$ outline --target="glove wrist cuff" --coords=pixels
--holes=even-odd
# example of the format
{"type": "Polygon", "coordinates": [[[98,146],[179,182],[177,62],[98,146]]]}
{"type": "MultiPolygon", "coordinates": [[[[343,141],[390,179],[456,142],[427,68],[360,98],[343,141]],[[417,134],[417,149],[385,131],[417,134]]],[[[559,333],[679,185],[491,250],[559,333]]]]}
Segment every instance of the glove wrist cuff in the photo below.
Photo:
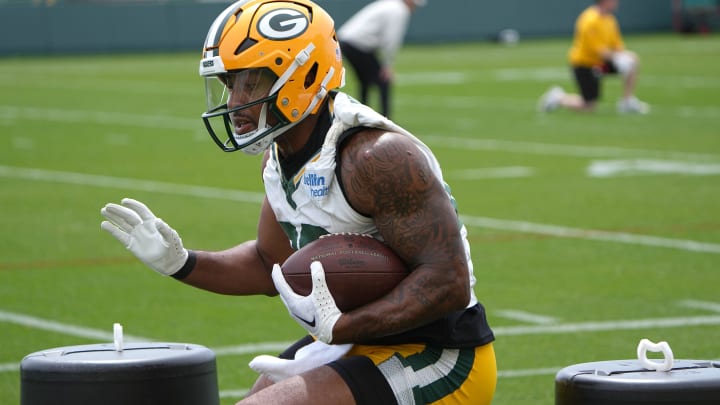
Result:
{"type": "Polygon", "coordinates": [[[197,261],[197,255],[193,250],[188,250],[188,256],[186,261],[182,267],[178,271],[171,275],[174,279],[182,280],[188,276],[194,269],[196,265],[197,261]]]}

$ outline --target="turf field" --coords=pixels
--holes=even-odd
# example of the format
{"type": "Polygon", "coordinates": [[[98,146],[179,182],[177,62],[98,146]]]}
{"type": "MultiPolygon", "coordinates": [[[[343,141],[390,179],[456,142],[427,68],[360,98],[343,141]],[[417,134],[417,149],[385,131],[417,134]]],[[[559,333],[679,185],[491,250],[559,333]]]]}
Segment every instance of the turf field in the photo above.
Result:
{"type": "MultiPolygon", "coordinates": [[[[488,43],[406,47],[399,56],[394,119],[421,137],[437,152],[469,228],[478,280],[476,294],[487,307],[496,335],[499,376],[495,405],[552,404],[555,374],[562,367],[583,362],[632,358],[640,338],[669,341],[678,359],[720,359],[720,41],[720,37],[630,36],[627,37],[627,44],[641,55],[643,64],[638,95],[653,106],[648,116],[618,116],[613,109],[621,87],[617,78],[606,81],[604,99],[596,115],[579,115],[563,111],[545,115],[535,112],[536,98],[552,84],[572,87],[564,60],[569,39],[526,41],[510,48],[488,43]]],[[[140,340],[191,342],[216,350],[222,404],[233,404],[256,378],[246,364],[256,353],[274,353],[302,333],[277,298],[219,296],[194,289],[148,270],[99,228],[101,206],[129,195],[146,203],[179,232],[188,248],[221,249],[254,237],[261,193],[260,158],[220,152],[206,133],[199,117],[204,107],[204,85],[197,75],[198,53],[0,59],[0,403],[18,404],[20,382],[18,364],[25,354],[48,348],[111,341],[113,322],[122,322],[126,333],[140,340]]],[[[356,92],[352,73],[346,91],[356,92]]]]}

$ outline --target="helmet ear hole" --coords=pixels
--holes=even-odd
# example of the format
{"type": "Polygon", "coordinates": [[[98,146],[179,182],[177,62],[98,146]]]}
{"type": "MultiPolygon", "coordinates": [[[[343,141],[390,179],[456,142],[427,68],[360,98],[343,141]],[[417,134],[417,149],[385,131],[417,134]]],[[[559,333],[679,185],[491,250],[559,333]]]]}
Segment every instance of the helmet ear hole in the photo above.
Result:
{"type": "Polygon", "coordinates": [[[305,78],[304,83],[304,88],[307,89],[312,86],[316,79],[318,68],[319,66],[317,62],[315,62],[308,72],[305,78]]]}
{"type": "Polygon", "coordinates": [[[236,49],[235,51],[235,55],[239,55],[240,54],[252,46],[258,43],[259,42],[251,38],[245,38],[236,49]]]}

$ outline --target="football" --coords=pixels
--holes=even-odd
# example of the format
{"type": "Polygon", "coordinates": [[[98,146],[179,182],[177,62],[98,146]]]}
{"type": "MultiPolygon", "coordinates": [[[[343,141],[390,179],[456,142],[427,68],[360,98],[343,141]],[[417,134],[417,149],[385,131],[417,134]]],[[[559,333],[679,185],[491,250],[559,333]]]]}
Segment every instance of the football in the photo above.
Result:
{"type": "Polygon", "coordinates": [[[306,296],[310,294],[312,286],[310,271],[310,264],[314,261],[322,262],[328,287],[339,309],[343,312],[347,312],[380,298],[392,290],[408,273],[406,265],[386,244],[368,235],[338,233],[326,235],[308,244],[291,255],[281,266],[282,272],[287,282],[296,293],[306,296]]]}

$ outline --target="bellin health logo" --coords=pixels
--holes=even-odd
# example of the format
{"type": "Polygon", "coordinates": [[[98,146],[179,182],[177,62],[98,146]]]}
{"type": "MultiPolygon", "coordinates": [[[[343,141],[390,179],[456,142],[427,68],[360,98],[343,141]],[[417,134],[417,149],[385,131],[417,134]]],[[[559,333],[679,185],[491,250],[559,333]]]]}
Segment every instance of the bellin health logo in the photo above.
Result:
{"type": "Polygon", "coordinates": [[[325,176],[322,176],[315,173],[308,173],[303,176],[303,182],[308,188],[310,196],[314,198],[322,198],[328,195],[329,191],[329,187],[326,183],[326,179],[325,176]]]}

